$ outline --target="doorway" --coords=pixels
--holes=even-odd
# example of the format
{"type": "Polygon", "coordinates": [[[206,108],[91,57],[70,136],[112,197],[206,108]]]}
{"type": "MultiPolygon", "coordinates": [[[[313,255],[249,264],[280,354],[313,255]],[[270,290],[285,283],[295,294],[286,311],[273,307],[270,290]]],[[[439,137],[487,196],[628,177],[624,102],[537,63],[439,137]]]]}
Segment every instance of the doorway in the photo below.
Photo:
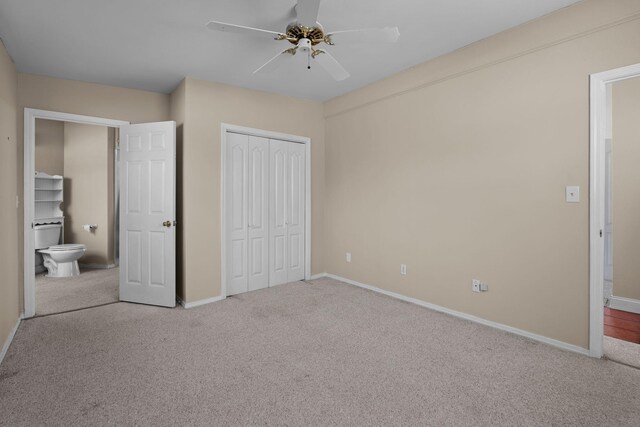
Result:
{"type": "Polygon", "coordinates": [[[86,116],[26,108],[24,116],[24,228],[24,250],[23,254],[24,274],[24,317],[32,317],[36,315],[36,282],[35,278],[36,258],[34,221],[38,212],[36,212],[36,179],[35,175],[36,153],[36,120],[45,120],[84,125],[90,125],[111,128],[117,128],[129,122],[86,116]]]}
{"type": "Polygon", "coordinates": [[[590,207],[590,355],[594,357],[605,357],[624,363],[640,367],[640,269],[636,269],[640,248],[640,194],[640,175],[635,176],[640,158],[640,133],[638,127],[640,112],[640,63],[591,75],[590,207]]]}
{"type": "Polygon", "coordinates": [[[42,316],[104,305],[118,301],[119,284],[115,249],[118,217],[116,202],[118,195],[115,177],[116,144],[118,129],[105,126],[36,118],[35,125],[34,216],[33,223],[35,238],[35,267],[36,315],[42,316]],[[73,262],[59,263],[62,258],[73,262]]]}
{"type": "Polygon", "coordinates": [[[222,129],[221,185],[222,203],[222,297],[310,278],[310,221],[310,138],[223,124],[222,129]]]}

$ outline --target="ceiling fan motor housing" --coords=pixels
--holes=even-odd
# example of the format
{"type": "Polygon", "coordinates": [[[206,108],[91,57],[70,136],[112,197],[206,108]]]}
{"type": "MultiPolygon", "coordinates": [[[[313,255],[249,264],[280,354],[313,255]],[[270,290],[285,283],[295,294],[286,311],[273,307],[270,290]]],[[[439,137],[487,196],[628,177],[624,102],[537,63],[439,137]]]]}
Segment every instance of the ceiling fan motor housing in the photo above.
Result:
{"type": "Polygon", "coordinates": [[[302,39],[309,39],[312,45],[314,46],[324,41],[325,36],[323,28],[318,22],[315,27],[307,27],[296,23],[288,24],[286,31],[286,35],[289,41],[293,44],[299,44],[298,42],[302,39]]]}

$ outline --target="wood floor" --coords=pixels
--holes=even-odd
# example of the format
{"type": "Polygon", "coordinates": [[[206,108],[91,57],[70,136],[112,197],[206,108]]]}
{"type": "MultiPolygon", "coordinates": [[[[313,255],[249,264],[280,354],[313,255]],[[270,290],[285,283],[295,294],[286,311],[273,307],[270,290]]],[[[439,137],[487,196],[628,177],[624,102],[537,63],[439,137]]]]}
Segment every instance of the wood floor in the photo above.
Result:
{"type": "Polygon", "coordinates": [[[640,314],[633,313],[612,309],[605,306],[604,313],[604,334],[607,336],[634,343],[640,344],[640,314]]]}

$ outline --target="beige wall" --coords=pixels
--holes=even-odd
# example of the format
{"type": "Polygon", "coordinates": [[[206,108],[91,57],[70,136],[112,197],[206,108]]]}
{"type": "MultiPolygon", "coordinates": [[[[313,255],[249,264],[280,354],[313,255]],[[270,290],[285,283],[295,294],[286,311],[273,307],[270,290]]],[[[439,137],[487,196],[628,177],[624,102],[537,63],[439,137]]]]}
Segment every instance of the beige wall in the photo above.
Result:
{"type": "Polygon", "coordinates": [[[36,119],[35,136],[35,170],[39,172],[44,172],[50,175],[64,175],[64,122],[52,120],[36,119]]]}
{"type": "Polygon", "coordinates": [[[0,40],[0,223],[5,225],[0,242],[0,270],[2,277],[0,281],[0,351],[19,318],[20,313],[18,275],[18,254],[16,249],[19,245],[16,225],[18,213],[22,206],[16,206],[17,166],[17,77],[16,68],[0,40]]]}
{"type": "Polygon", "coordinates": [[[324,266],[328,272],[582,347],[588,347],[588,188],[589,166],[589,74],[640,62],[640,1],[587,1],[467,47],[326,103],[326,175],[324,266]],[[565,185],[580,185],[583,199],[577,204],[564,203],[565,185]],[[470,291],[473,278],[489,283],[489,293],[475,294],[470,291]],[[408,265],[408,275],[400,276],[400,263],[408,265]],[[345,252],[352,252],[352,263],[345,263],[345,252]]]}
{"type": "Polygon", "coordinates": [[[182,196],[181,232],[184,239],[182,251],[182,281],[185,287],[183,297],[188,302],[218,296],[221,291],[220,266],[221,262],[220,219],[220,145],[221,123],[225,123],[309,137],[312,142],[312,273],[324,272],[322,264],[324,176],[324,140],[323,111],[321,103],[196,80],[188,78],[185,83],[185,100],[182,157],[182,184],[178,191],[182,196]]]}
{"type": "MultiPolygon", "coordinates": [[[[17,78],[18,82],[18,123],[17,150],[18,184],[17,189],[21,204],[23,199],[23,170],[22,166],[23,152],[23,137],[22,133],[24,108],[33,108],[129,121],[133,123],[169,120],[170,114],[169,95],[157,93],[75,81],[35,75],[19,73],[17,78]]],[[[22,306],[23,272],[22,266],[23,240],[23,222],[22,209],[18,211],[17,226],[19,237],[18,251],[19,255],[19,286],[22,306]]]]}
{"type": "Polygon", "coordinates": [[[114,230],[113,213],[108,210],[113,208],[112,199],[113,195],[111,183],[114,179],[113,166],[113,141],[109,141],[109,136],[114,137],[107,127],[72,123],[64,123],[64,187],[65,243],[79,243],[87,245],[87,250],[79,262],[86,264],[95,264],[104,266],[113,265],[113,237],[114,230]],[[99,227],[90,233],[83,230],[83,224],[95,224],[99,227]]]}
{"type": "Polygon", "coordinates": [[[640,300],[640,77],[614,83],[612,102],[613,111],[612,174],[613,252],[613,296],[640,300]]]}

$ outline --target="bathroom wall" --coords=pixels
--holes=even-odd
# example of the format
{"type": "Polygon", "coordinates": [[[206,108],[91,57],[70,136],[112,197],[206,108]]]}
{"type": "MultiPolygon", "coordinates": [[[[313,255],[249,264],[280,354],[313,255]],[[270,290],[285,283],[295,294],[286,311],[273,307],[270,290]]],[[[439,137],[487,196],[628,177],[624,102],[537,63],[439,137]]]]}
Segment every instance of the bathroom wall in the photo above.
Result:
{"type": "Polygon", "coordinates": [[[640,300],[640,77],[613,83],[612,105],[613,109],[612,177],[613,249],[613,296],[640,300]]]}
{"type": "Polygon", "coordinates": [[[51,120],[36,119],[35,136],[35,170],[39,172],[44,172],[50,175],[63,175],[64,171],[64,122],[51,120]]]}
{"type": "Polygon", "coordinates": [[[18,213],[22,211],[22,205],[17,202],[17,164],[20,159],[17,146],[17,124],[18,120],[17,107],[17,70],[0,39],[0,224],[4,225],[0,242],[0,353],[4,350],[10,335],[19,321],[20,311],[19,297],[18,254],[17,249],[20,245],[18,233],[16,225],[18,221],[18,213]]]}
{"type": "Polygon", "coordinates": [[[64,126],[64,185],[65,243],[81,243],[87,245],[87,251],[79,261],[82,264],[97,266],[110,266],[114,265],[113,248],[113,193],[114,133],[106,127],[66,122],[64,126]],[[83,230],[83,224],[97,224],[97,229],[91,232],[83,230]]]}

